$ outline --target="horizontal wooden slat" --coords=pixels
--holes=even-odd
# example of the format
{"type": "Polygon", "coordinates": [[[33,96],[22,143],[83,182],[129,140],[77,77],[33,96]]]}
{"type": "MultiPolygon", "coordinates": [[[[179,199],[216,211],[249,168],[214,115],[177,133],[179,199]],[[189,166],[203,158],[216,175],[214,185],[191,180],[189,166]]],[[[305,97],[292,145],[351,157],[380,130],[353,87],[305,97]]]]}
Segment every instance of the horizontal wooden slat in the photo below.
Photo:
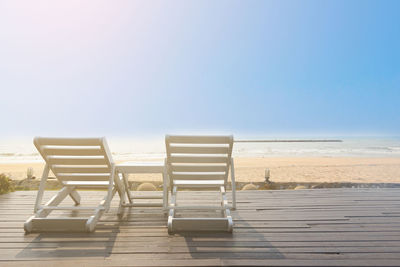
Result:
{"type": "Polygon", "coordinates": [[[89,175],[87,174],[73,174],[75,175],[67,174],[60,174],[56,176],[63,181],[107,181],[110,179],[110,175],[108,174],[89,175]]]}
{"type": "Polygon", "coordinates": [[[103,143],[103,138],[60,138],[40,137],[36,137],[34,140],[35,143],[42,146],[45,145],[50,145],[69,146],[99,146],[103,143]]]}
{"type": "Polygon", "coordinates": [[[67,147],[63,148],[55,147],[44,146],[42,149],[43,153],[47,155],[71,156],[95,156],[104,155],[104,154],[103,150],[99,147],[90,147],[86,148],[74,147],[67,147]]]}
{"type": "Polygon", "coordinates": [[[198,165],[200,164],[192,165],[187,165],[189,164],[182,165],[176,164],[172,164],[170,165],[171,171],[182,172],[226,172],[227,170],[227,166],[226,164],[212,165],[198,165]]]}
{"type": "Polygon", "coordinates": [[[180,143],[201,144],[215,144],[232,143],[233,141],[233,136],[190,136],[170,135],[166,135],[166,143],[170,144],[171,143],[180,143]]]}
{"type": "MultiPolygon", "coordinates": [[[[205,211],[214,210],[224,210],[228,208],[226,207],[220,206],[204,205],[200,205],[192,206],[194,205],[190,205],[188,206],[169,206],[168,208],[176,210],[207,210],[205,211]]],[[[184,219],[186,218],[182,218],[180,219],[184,219]]],[[[211,219],[213,219],[212,217],[211,219]]]]}
{"type": "Polygon", "coordinates": [[[223,173],[208,173],[188,172],[173,172],[171,176],[172,179],[192,180],[222,180],[224,179],[226,175],[223,173]]]}
{"type": "Polygon", "coordinates": [[[134,199],[136,200],[140,199],[144,199],[148,200],[149,199],[163,199],[163,198],[162,194],[152,195],[138,195],[135,193],[134,199]]]}
{"type": "Polygon", "coordinates": [[[58,165],[54,165],[53,164],[52,169],[56,174],[59,173],[110,173],[111,171],[112,170],[108,167],[96,166],[89,167],[81,166],[68,166],[58,165]]]}
{"type": "Polygon", "coordinates": [[[125,207],[162,207],[163,205],[163,203],[147,202],[136,202],[132,203],[128,203],[122,205],[125,207]]]}
{"type": "Polygon", "coordinates": [[[178,186],[181,187],[209,187],[207,186],[218,187],[218,188],[222,185],[224,185],[224,181],[222,180],[203,180],[205,181],[198,180],[175,180],[174,179],[173,184],[178,186]]]}
{"type": "Polygon", "coordinates": [[[95,210],[97,209],[104,210],[105,208],[101,206],[91,207],[72,206],[43,206],[39,209],[48,210],[95,210]]]}
{"type": "Polygon", "coordinates": [[[79,188],[94,188],[92,189],[100,188],[104,188],[108,187],[109,183],[108,181],[64,181],[63,184],[71,186],[75,186],[79,188]]]}
{"type": "Polygon", "coordinates": [[[192,146],[170,146],[168,150],[168,153],[179,153],[198,154],[228,154],[230,150],[228,146],[224,147],[214,147],[206,146],[208,147],[192,146]]]}
{"type": "Polygon", "coordinates": [[[165,169],[164,163],[160,163],[127,163],[119,164],[115,165],[116,171],[123,173],[163,173],[165,169]]]}
{"type": "Polygon", "coordinates": [[[55,164],[58,165],[107,165],[107,161],[103,158],[98,158],[78,157],[73,157],[75,158],[67,157],[54,157],[50,156],[48,157],[47,158],[47,162],[51,165],[55,164]]]}
{"type": "Polygon", "coordinates": [[[168,162],[171,163],[228,163],[229,158],[228,157],[218,156],[197,157],[195,156],[171,156],[168,158],[168,162]]]}

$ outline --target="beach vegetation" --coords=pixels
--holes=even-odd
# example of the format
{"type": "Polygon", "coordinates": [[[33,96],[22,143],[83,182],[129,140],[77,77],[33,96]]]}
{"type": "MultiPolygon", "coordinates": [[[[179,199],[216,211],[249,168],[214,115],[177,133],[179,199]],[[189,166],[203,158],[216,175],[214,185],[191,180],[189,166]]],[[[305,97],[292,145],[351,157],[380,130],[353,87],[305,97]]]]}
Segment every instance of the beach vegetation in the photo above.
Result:
{"type": "Polygon", "coordinates": [[[0,174],[0,195],[3,194],[5,194],[9,192],[13,192],[14,191],[14,187],[12,183],[12,180],[5,174],[0,174]]]}
{"type": "Polygon", "coordinates": [[[31,167],[30,166],[27,170],[27,177],[28,179],[32,179],[33,177],[33,168],[31,167]]]}

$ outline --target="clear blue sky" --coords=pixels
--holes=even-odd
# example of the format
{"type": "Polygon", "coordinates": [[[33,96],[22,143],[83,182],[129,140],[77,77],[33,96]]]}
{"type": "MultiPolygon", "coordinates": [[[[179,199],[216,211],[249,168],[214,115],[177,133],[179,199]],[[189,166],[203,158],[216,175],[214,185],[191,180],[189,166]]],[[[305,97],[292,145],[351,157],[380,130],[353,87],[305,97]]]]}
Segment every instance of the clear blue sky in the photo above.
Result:
{"type": "Polygon", "coordinates": [[[368,134],[400,135],[400,1],[155,1],[0,1],[0,67],[1,135],[139,135],[205,131],[218,132],[297,135],[302,134],[368,134]]]}

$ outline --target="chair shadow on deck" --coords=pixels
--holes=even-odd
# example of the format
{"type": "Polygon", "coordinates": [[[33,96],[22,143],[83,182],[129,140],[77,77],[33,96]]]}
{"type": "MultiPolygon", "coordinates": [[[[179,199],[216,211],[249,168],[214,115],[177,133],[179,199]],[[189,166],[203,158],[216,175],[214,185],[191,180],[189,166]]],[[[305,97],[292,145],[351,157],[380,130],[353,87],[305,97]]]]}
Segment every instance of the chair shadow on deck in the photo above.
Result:
{"type": "Polygon", "coordinates": [[[180,236],[184,237],[189,252],[192,258],[197,259],[245,259],[254,260],[277,259],[284,259],[285,257],[281,252],[268,241],[262,233],[260,234],[255,228],[250,225],[240,216],[234,211],[233,217],[236,222],[240,221],[240,228],[245,228],[249,230],[248,232],[238,232],[238,227],[233,229],[233,233],[211,232],[191,232],[179,233],[180,236]],[[251,240],[244,238],[242,241],[240,237],[250,234],[251,240]]]}
{"type": "MultiPolygon", "coordinates": [[[[167,227],[166,225],[167,215],[163,213],[161,208],[153,210],[126,208],[122,215],[117,215],[115,206],[110,212],[105,214],[97,225],[96,229],[93,233],[79,232],[51,232],[33,233],[26,235],[26,238],[34,237],[25,248],[16,254],[16,258],[28,260],[58,259],[70,259],[74,258],[83,259],[104,259],[111,256],[119,235],[128,225],[132,229],[140,230],[145,226],[167,227]]],[[[82,212],[73,211],[63,215],[74,217],[82,216],[82,212]]]]}
{"type": "Polygon", "coordinates": [[[81,258],[79,259],[87,258],[92,259],[96,257],[102,259],[110,256],[114,246],[115,242],[120,231],[120,222],[113,221],[113,222],[106,221],[99,223],[96,231],[91,233],[79,232],[70,233],[60,232],[53,232],[33,233],[26,236],[37,235],[29,244],[16,255],[16,258],[25,259],[43,259],[47,258],[51,259],[58,258],[81,258]]]}

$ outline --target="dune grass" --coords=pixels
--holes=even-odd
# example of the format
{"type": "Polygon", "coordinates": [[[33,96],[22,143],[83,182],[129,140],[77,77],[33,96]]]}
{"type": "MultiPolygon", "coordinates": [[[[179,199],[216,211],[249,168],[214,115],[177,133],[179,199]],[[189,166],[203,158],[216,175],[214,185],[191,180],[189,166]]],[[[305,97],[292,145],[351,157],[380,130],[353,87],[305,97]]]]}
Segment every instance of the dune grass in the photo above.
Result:
{"type": "Polygon", "coordinates": [[[11,179],[6,175],[2,173],[1,175],[0,173],[0,195],[3,194],[4,194],[15,191],[14,190],[14,187],[11,179]]]}

